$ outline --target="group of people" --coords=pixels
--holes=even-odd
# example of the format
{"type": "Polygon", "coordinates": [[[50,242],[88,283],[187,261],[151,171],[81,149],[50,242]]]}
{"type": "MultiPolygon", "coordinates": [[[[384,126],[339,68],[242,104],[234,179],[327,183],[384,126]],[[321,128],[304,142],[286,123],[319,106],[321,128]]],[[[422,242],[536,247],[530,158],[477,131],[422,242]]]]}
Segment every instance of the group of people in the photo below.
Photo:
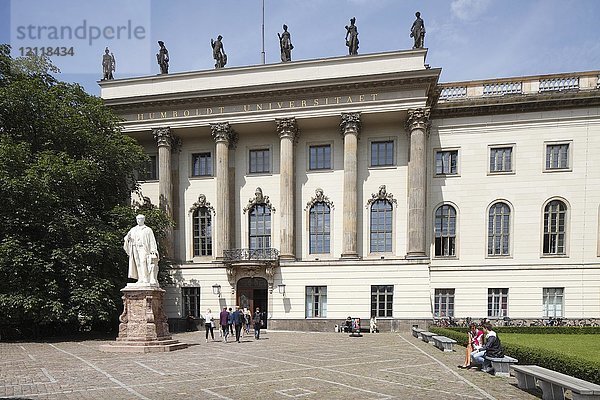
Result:
{"type": "Polygon", "coordinates": [[[465,363],[457,367],[465,369],[480,367],[482,372],[492,372],[493,370],[491,363],[487,358],[500,358],[504,357],[503,349],[500,340],[497,335],[492,326],[489,322],[485,322],[480,325],[474,323],[470,323],[468,335],[469,339],[466,349],[465,363]]]}
{"type": "Polygon", "coordinates": [[[239,343],[244,334],[249,335],[251,326],[253,327],[255,340],[260,340],[260,331],[263,326],[263,314],[258,306],[253,314],[248,308],[242,309],[237,305],[234,312],[231,307],[224,307],[217,318],[212,314],[211,309],[207,309],[207,312],[203,315],[205,323],[205,332],[206,342],[208,343],[209,334],[214,342],[214,330],[219,323],[220,328],[220,332],[223,342],[227,343],[229,335],[235,335],[235,340],[239,343]]]}

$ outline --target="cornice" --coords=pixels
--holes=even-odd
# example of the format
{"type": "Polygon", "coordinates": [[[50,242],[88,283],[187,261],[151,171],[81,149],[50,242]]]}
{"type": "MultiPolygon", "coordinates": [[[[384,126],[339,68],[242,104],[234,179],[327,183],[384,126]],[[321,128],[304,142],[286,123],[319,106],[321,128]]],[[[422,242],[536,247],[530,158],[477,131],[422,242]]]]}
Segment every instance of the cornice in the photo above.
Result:
{"type": "Polygon", "coordinates": [[[600,91],[597,89],[583,91],[579,90],[543,93],[495,96],[450,100],[436,104],[432,111],[432,118],[441,118],[470,116],[527,112],[542,111],[546,111],[556,109],[589,107],[600,106],[600,91]]]}

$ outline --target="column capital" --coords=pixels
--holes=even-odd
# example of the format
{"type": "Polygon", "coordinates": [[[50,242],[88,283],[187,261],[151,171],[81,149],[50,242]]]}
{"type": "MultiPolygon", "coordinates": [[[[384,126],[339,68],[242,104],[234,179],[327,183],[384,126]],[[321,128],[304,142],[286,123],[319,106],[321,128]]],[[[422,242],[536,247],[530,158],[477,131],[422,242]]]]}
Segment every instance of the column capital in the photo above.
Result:
{"type": "Polygon", "coordinates": [[[154,128],[152,130],[153,137],[157,143],[158,147],[171,147],[174,143],[174,136],[170,127],[160,127],[154,128]]]}
{"type": "Polygon", "coordinates": [[[408,110],[407,127],[408,131],[411,132],[414,130],[419,129],[427,132],[430,124],[430,113],[431,111],[429,107],[425,108],[411,109],[408,110]]]}
{"type": "Polygon", "coordinates": [[[224,142],[228,144],[228,146],[233,147],[237,141],[237,133],[233,130],[228,122],[218,123],[210,124],[210,127],[213,139],[218,143],[220,142],[224,142]]]}
{"type": "Polygon", "coordinates": [[[353,133],[359,136],[361,128],[361,124],[360,111],[355,113],[342,113],[341,116],[342,121],[340,124],[341,131],[343,136],[349,133],[353,133]]]}
{"type": "Polygon", "coordinates": [[[286,118],[276,119],[277,132],[279,135],[280,139],[289,138],[294,142],[296,141],[298,137],[300,132],[298,127],[297,122],[295,117],[286,118]]]}

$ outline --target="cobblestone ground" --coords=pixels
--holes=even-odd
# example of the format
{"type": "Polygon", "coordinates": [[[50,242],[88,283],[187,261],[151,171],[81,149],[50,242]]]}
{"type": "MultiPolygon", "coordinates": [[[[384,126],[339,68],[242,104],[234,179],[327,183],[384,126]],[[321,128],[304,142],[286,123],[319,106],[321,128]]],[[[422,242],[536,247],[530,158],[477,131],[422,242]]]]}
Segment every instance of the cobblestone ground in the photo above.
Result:
{"type": "Polygon", "coordinates": [[[99,345],[108,342],[98,341],[35,343],[0,343],[0,398],[50,399],[235,399],[367,399],[536,399],[533,395],[518,389],[514,378],[498,378],[481,372],[457,369],[464,356],[464,348],[460,347],[453,353],[445,353],[407,334],[366,334],[361,338],[352,338],[342,333],[312,333],[264,332],[259,342],[248,336],[241,343],[205,342],[204,331],[174,335],[175,339],[191,344],[189,348],[169,353],[139,354],[100,353],[99,345]]]}

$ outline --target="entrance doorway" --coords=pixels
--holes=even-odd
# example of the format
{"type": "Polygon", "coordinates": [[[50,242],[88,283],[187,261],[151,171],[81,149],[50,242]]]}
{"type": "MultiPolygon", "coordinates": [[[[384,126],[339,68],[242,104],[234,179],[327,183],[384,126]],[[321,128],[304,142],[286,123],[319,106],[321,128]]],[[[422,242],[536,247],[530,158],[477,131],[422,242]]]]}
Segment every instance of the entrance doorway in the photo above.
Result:
{"type": "Polygon", "coordinates": [[[239,280],[237,284],[237,291],[236,304],[242,308],[247,307],[253,316],[257,306],[259,307],[263,317],[263,328],[267,328],[268,298],[268,284],[266,279],[258,277],[251,278],[247,277],[239,280]]]}

